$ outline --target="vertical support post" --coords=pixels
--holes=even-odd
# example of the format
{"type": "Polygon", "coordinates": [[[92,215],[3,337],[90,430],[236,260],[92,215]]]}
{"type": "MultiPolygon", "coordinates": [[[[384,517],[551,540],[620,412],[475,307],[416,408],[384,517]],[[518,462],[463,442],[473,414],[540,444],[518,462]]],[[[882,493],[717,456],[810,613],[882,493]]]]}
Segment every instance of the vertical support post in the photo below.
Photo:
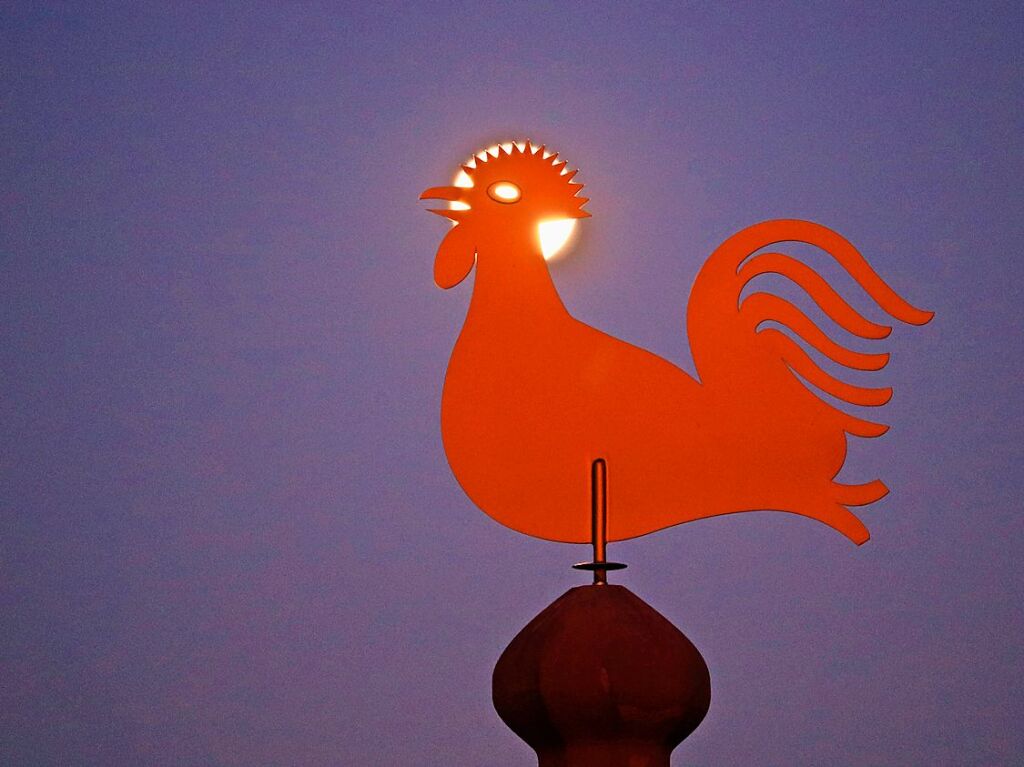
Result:
{"type": "Polygon", "coordinates": [[[593,553],[593,559],[589,562],[582,562],[572,565],[574,569],[593,571],[593,585],[608,585],[607,573],[610,570],[619,570],[626,568],[626,564],[606,561],[606,548],[608,536],[607,465],[605,459],[599,458],[592,461],[590,474],[591,488],[591,534],[593,553]]]}
{"type": "Polygon", "coordinates": [[[591,469],[592,541],[594,570],[593,585],[607,585],[607,569],[599,566],[606,563],[607,524],[607,467],[604,459],[599,458],[593,461],[591,469]]]}

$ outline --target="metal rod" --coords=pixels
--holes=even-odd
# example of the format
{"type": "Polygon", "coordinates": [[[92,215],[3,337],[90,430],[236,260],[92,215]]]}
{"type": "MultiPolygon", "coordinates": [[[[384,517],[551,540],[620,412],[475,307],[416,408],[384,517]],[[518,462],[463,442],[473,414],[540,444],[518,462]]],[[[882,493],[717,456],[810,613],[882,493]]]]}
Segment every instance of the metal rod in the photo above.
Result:
{"type": "MultiPolygon", "coordinates": [[[[592,536],[593,554],[593,561],[596,566],[606,563],[607,523],[607,468],[605,460],[600,458],[592,462],[591,473],[592,536]]],[[[593,585],[607,585],[607,569],[595,566],[593,580],[593,585]]]]}
{"type": "Polygon", "coordinates": [[[608,585],[607,571],[625,569],[626,564],[606,561],[606,555],[608,514],[607,487],[607,465],[604,459],[594,459],[591,465],[591,533],[593,553],[593,561],[576,563],[571,567],[575,569],[593,571],[593,585],[608,585]]]}

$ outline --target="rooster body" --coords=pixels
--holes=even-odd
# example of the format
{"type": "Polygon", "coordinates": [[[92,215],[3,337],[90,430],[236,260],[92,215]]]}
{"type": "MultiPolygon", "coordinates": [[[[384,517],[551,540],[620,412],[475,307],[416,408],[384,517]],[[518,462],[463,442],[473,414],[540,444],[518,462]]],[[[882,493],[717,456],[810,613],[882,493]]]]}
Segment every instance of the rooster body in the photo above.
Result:
{"type": "Polygon", "coordinates": [[[850,486],[834,482],[845,458],[847,433],[868,437],[881,435],[886,427],[857,419],[825,402],[793,373],[833,396],[855,404],[881,405],[892,392],[851,386],[829,376],[790,338],[776,329],[758,327],[767,320],[779,321],[835,362],[859,369],[881,369],[888,355],[851,352],[832,341],[792,304],[767,293],[755,293],[740,303],[740,291],[754,277],[767,272],[782,274],[802,286],[839,325],[864,337],[884,337],[889,329],[862,318],[809,267],[778,253],[753,254],[774,243],[792,240],[813,243],[833,255],[881,307],[898,319],[920,324],[931,317],[896,296],[846,240],[823,226],[794,220],[764,222],[732,236],[712,254],[696,279],[688,307],[688,330],[699,382],[665,359],[594,329],[569,315],[556,292],[534,231],[538,220],[587,216],[564,164],[526,144],[467,168],[474,186],[433,188],[423,196],[462,201],[469,209],[437,211],[457,222],[442,244],[435,263],[435,281],[451,288],[475,266],[477,273],[467,318],[449,361],[441,405],[442,436],[448,461],[461,486],[479,507],[506,526],[537,537],[568,542],[590,541],[590,465],[601,457],[608,467],[609,541],[630,538],[687,521],[733,512],[767,509],[794,512],[826,523],[859,544],[869,538],[866,528],[847,507],[874,502],[888,491],[880,481],[850,486]],[[521,196],[512,202],[495,195],[501,184],[513,187],[521,196]]]}

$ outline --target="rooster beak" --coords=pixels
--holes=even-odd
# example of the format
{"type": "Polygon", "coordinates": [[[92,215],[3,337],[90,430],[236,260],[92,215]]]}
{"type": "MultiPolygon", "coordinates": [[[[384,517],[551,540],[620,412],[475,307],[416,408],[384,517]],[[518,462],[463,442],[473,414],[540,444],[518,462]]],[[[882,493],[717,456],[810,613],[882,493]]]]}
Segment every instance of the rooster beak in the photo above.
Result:
{"type": "Polygon", "coordinates": [[[420,195],[419,199],[424,200],[428,200],[432,199],[437,200],[455,201],[460,200],[465,190],[464,188],[453,186],[444,186],[440,187],[433,187],[426,190],[420,195]]]}

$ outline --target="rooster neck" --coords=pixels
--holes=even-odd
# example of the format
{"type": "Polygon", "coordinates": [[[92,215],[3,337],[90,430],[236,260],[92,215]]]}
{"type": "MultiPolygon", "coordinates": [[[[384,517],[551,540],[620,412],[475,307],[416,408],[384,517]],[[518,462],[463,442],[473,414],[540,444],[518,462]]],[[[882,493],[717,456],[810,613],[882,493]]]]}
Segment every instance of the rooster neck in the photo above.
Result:
{"type": "Polygon", "coordinates": [[[508,330],[526,331],[535,329],[540,331],[554,323],[570,319],[551,278],[546,261],[536,247],[523,246],[519,247],[479,248],[474,286],[467,323],[500,326],[508,330]]]}

